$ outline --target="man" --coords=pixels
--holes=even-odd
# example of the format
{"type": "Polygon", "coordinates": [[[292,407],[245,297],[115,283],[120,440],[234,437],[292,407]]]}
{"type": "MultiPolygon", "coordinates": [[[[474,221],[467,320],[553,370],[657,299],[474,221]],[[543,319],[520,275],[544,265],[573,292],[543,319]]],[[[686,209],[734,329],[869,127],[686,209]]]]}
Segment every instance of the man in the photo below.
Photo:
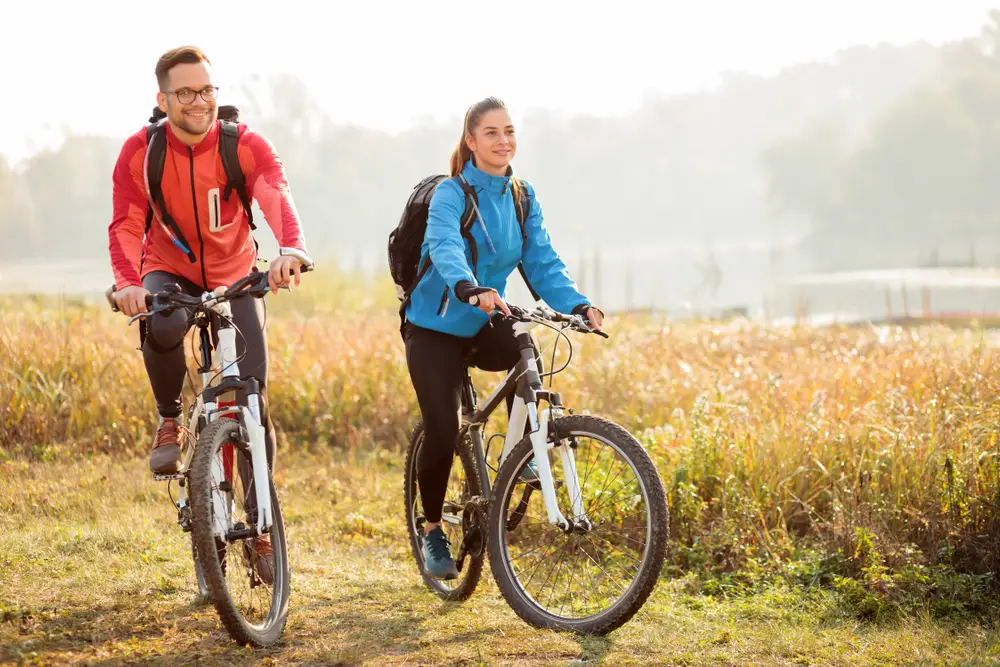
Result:
{"type": "MultiPolygon", "coordinates": [[[[217,87],[212,83],[211,62],[199,48],[187,46],[165,52],[156,65],[157,106],[165,116],[166,154],[163,166],[161,207],[148,196],[146,177],[147,128],[143,127],[125,141],[113,173],[113,218],[109,228],[109,250],[116,286],[115,303],[127,317],[146,311],[145,296],[175,282],[192,295],[233,283],[254,269],[258,252],[250,229],[248,213],[239,197],[226,190],[227,178],[220,154],[217,87]],[[154,212],[146,232],[147,210],[154,212]]],[[[178,311],[148,319],[141,349],[160,418],[148,465],[154,473],[177,473],[180,461],[179,430],[183,425],[181,393],[186,370],[183,341],[190,324],[188,312],[178,311]]],[[[248,196],[256,200],[280,246],[305,250],[304,238],[281,162],[268,139],[239,123],[237,153],[248,196]]],[[[267,355],[262,300],[246,298],[232,301],[241,374],[260,381],[269,466],[273,466],[275,442],[266,399],[267,355]]],[[[269,265],[269,284],[273,292],[295,280],[299,285],[301,264],[297,258],[282,255],[269,265]]],[[[255,546],[260,555],[270,555],[269,536],[264,535],[255,546]]]]}

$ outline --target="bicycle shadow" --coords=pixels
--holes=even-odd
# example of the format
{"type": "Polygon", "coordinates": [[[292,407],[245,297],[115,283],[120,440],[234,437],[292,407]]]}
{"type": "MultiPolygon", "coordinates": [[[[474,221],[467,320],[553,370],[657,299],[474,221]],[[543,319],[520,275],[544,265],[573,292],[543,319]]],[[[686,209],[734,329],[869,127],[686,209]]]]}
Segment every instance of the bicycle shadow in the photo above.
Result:
{"type": "MultiPolygon", "coordinates": [[[[87,664],[104,666],[126,664],[195,664],[220,658],[226,664],[259,664],[268,659],[279,661],[303,657],[303,651],[312,659],[328,665],[350,665],[398,661],[406,656],[425,653],[430,646],[443,647],[487,643],[503,634],[506,618],[480,618],[473,630],[463,618],[468,611],[468,602],[438,602],[429,607],[418,602],[410,603],[402,593],[394,604],[377,603],[368,592],[358,592],[347,596],[332,598],[316,597],[297,609],[280,641],[266,649],[246,649],[234,643],[220,624],[213,605],[191,597],[174,605],[150,609],[111,604],[98,604],[39,614],[23,619],[14,640],[0,649],[0,663],[26,661],[52,665],[83,657],[87,664]],[[429,628],[428,620],[452,616],[456,621],[454,631],[429,628]],[[317,636],[322,638],[321,646],[317,647],[317,636]]],[[[603,637],[576,636],[580,649],[577,665],[602,665],[613,644],[603,637]]]]}
{"type": "MultiPolygon", "coordinates": [[[[135,645],[176,633],[188,633],[193,637],[204,636],[204,641],[193,647],[189,657],[204,653],[206,646],[216,644],[216,620],[210,613],[214,611],[209,603],[193,599],[186,603],[153,613],[143,608],[125,608],[115,605],[94,605],[62,611],[35,613],[18,620],[18,628],[12,642],[0,648],[0,663],[7,659],[33,661],[45,664],[59,664],[69,652],[76,656],[87,653],[106,654],[111,651],[111,647],[124,643],[135,645]]],[[[88,660],[88,664],[105,665],[139,661],[144,663],[167,657],[153,653],[145,656],[100,657],[105,659],[88,660]]],[[[174,654],[167,660],[172,663],[185,657],[174,654]]]]}
{"type": "MultiPolygon", "coordinates": [[[[468,603],[456,602],[441,602],[428,609],[415,600],[408,599],[414,592],[408,588],[395,598],[398,602],[391,604],[380,603],[365,591],[331,599],[317,598],[299,608],[299,616],[306,617],[318,613],[310,623],[313,630],[321,630],[325,642],[336,647],[314,657],[328,664],[350,665],[390,660],[421,652],[431,645],[441,646],[473,642],[495,636],[499,630],[499,623],[486,622],[474,630],[443,634],[427,630],[428,619],[464,614],[468,611],[468,603]]],[[[289,635],[288,646],[294,646],[298,640],[289,635]]]]}
{"type": "MultiPolygon", "coordinates": [[[[407,603],[407,596],[426,594],[420,586],[399,590],[398,603],[387,606],[376,604],[367,609],[357,609],[357,603],[374,601],[368,594],[361,592],[333,600],[319,598],[300,610],[305,615],[312,610],[323,610],[326,627],[324,637],[338,648],[316,657],[335,665],[376,664],[397,660],[405,656],[425,652],[429,646],[446,647],[450,645],[464,646],[489,643],[509,630],[508,619],[499,616],[494,619],[478,615],[475,629],[469,628],[466,620],[470,602],[438,602],[429,609],[418,603],[407,603]],[[428,620],[455,616],[456,627],[454,632],[429,629],[428,620]],[[343,609],[351,605],[356,607],[347,611],[331,611],[332,607],[343,609]]],[[[606,637],[568,633],[581,648],[574,665],[602,665],[613,648],[614,641],[606,637]]],[[[526,659],[533,657],[528,653],[522,656],[526,659]]],[[[505,654],[507,658],[518,658],[511,654],[505,654]]]]}

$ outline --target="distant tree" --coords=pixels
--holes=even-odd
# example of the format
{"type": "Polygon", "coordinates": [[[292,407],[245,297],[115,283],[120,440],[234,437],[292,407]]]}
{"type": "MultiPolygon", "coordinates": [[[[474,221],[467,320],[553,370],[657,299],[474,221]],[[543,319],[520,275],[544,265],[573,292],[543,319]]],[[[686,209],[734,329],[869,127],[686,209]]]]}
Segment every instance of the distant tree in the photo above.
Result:
{"type": "Polygon", "coordinates": [[[979,39],[968,39],[944,48],[938,77],[904,96],[876,117],[856,144],[847,148],[835,129],[823,126],[776,144],[761,154],[774,213],[808,221],[812,233],[806,247],[819,264],[829,269],[911,264],[933,256],[937,262],[939,245],[967,255],[971,244],[995,252],[1000,249],[1000,46],[1000,12],[993,11],[979,39]]]}
{"type": "Polygon", "coordinates": [[[0,155],[0,259],[13,259],[32,255],[39,240],[39,230],[37,226],[31,198],[24,179],[19,172],[13,170],[5,159],[0,155]]]}

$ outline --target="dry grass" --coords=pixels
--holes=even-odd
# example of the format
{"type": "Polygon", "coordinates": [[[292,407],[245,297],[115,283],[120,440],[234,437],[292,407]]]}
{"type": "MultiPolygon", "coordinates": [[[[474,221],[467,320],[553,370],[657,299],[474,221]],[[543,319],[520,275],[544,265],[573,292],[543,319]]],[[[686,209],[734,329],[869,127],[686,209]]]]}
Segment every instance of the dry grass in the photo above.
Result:
{"type": "Polygon", "coordinates": [[[197,604],[187,535],[179,530],[163,484],[150,481],[143,460],[101,455],[77,462],[10,462],[0,465],[0,565],[0,662],[53,665],[66,664],[582,665],[720,664],[795,665],[977,664],[1000,650],[996,633],[978,624],[940,624],[923,617],[874,626],[853,620],[830,591],[794,589],[779,582],[752,596],[728,600],[702,595],[692,578],[662,581],[639,617],[605,639],[538,631],[522,623],[505,604],[488,574],[471,600],[461,604],[444,604],[423,588],[408,550],[399,496],[402,474],[400,458],[385,454],[351,460],[335,453],[315,455],[282,451],[277,476],[287,525],[293,575],[290,619],[281,644],[266,650],[241,649],[229,640],[211,607],[197,604]]]}
{"type": "MultiPolygon", "coordinates": [[[[1000,358],[987,333],[975,329],[774,328],[745,322],[673,324],[642,316],[611,318],[611,340],[575,337],[574,363],[555,380],[569,407],[610,417],[635,433],[655,458],[668,489],[672,539],[664,581],[646,612],[608,642],[537,633],[520,624],[489,585],[465,607],[442,606],[420,588],[405,547],[400,512],[400,448],[416,415],[391,293],[334,278],[269,302],[272,406],[284,453],[278,476],[285,487],[297,578],[287,644],[271,654],[285,661],[463,664],[604,659],[608,664],[649,663],[654,655],[671,663],[788,663],[861,664],[885,654],[919,662],[944,650],[970,657],[992,649],[994,615],[1000,534],[1000,493],[997,436],[1000,358]],[[957,635],[946,629],[956,622],[968,627],[957,635]]],[[[155,653],[166,643],[184,657],[260,660],[221,641],[211,609],[192,609],[188,556],[161,489],[146,480],[142,462],[155,418],[134,330],[94,302],[0,302],[0,490],[5,524],[2,556],[8,578],[0,578],[1,639],[17,652],[51,656],[66,647],[92,660],[155,653]]],[[[481,390],[499,376],[474,372],[481,390]]],[[[538,337],[549,350],[554,336],[542,331],[538,337]]]]}

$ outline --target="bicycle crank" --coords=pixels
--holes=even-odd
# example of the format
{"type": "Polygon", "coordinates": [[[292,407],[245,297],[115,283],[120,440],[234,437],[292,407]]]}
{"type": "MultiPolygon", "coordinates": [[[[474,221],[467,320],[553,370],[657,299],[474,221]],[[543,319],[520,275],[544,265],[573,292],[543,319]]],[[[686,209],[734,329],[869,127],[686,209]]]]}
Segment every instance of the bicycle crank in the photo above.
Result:
{"type": "Polygon", "coordinates": [[[484,514],[483,501],[479,496],[474,496],[465,505],[462,515],[463,537],[456,559],[456,568],[461,572],[466,556],[478,557],[483,553],[484,543],[482,526],[484,514]]]}

